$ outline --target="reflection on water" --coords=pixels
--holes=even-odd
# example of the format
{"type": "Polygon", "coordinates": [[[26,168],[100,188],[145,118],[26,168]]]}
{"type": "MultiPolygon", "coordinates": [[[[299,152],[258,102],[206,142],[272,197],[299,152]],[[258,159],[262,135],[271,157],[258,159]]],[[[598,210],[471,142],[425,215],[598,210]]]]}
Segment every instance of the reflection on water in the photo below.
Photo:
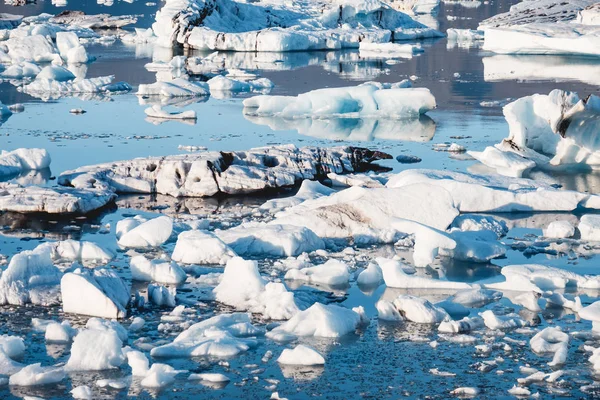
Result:
{"type": "Polygon", "coordinates": [[[431,141],[435,135],[436,123],[429,117],[423,114],[420,118],[402,119],[349,118],[311,119],[313,118],[287,119],[275,116],[271,117],[255,116],[244,114],[246,119],[257,125],[265,125],[275,131],[284,130],[288,131],[291,129],[296,130],[299,134],[316,138],[340,141],[368,141],[379,140],[425,142],[431,141]]]}
{"type": "Polygon", "coordinates": [[[485,57],[482,60],[484,68],[484,79],[491,82],[511,80],[530,81],[543,81],[554,80],[558,82],[569,81],[577,81],[592,85],[600,85],[600,63],[596,60],[588,58],[544,55],[493,55],[495,56],[485,57]]]}

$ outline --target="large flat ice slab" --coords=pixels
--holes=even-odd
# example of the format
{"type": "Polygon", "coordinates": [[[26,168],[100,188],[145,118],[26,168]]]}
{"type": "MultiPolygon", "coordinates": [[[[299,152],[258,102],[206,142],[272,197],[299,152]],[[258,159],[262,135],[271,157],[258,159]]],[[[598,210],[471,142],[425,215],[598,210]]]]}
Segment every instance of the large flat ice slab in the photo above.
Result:
{"type": "Polygon", "coordinates": [[[297,96],[277,96],[261,95],[244,100],[244,114],[260,116],[274,116],[291,119],[300,118],[364,117],[416,118],[436,107],[435,98],[427,88],[407,88],[400,85],[389,85],[373,83],[367,83],[358,86],[320,89],[304,93],[297,96]]]}
{"type": "Polygon", "coordinates": [[[77,189],[65,187],[50,188],[34,186],[22,186],[18,184],[8,183],[0,183],[0,211],[9,211],[23,213],[73,214],[85,214],[103,207],[112,202],[116,197],[113,192],[99,190],[77,189]]]}
{"type": "Polygon", "coordinates": [[[418,169],[404,171],[392,177],[387,184],[387,188],[407,188],[417,183],[424,183],[437,186],[446,189],[453,199],[456,207],[462,212],[509,212],[572,211],[580,207],[585,208],[598,208],[597,196],[573,191],[557,189],[549,184],[528,179],[481,175],[449,171],[418,169]]]}
{"type": "Polygon", "coordinates": [[[166,194],[177,197],[199,197],[212,196],[218,193],[231,194],[241,194],[294,185],[305,179],[314,179],[325,176],[329,171],[341,174],[368,169],[371,161],[392,157],[386,154],[362,148],[350,147],[323,148],[311,147],[298,148],[293,145],[282,145],[235,152],[206,152],[160,157],[143,158],[84,167],[61,174],[58,180],[59,184],[84,189],[94,189],[108,190],[120,193],[153,193],[166,194]]]}
{"type": "Polygon", "coordinates": [[[520,2],[511,6],[509,11],[504,13],[498,14],[481,22],[479,27],[491,27],[521,25],[532,23],[551,23],[561,21],[571,21],[576,19],[580,11],[597,2],[594,0],[571,0],[567,1],[561,0],[530,0],[520,2]]]}
{"type": "Polygon", "coordinates": [[[351,0],[336,0],[330,3],[308,3],[299,1],[256,3],[249,3],[230,0],[168,0],[157,14],[153,28],[159,45],[168,46],[179,44],[202,50],[244,51],[263,52],[358,48],[360,42],[389,42],[395,40],[441,37],[441,33],[420,23],[403,13],[378,0],[361,1],[351,0]]]}

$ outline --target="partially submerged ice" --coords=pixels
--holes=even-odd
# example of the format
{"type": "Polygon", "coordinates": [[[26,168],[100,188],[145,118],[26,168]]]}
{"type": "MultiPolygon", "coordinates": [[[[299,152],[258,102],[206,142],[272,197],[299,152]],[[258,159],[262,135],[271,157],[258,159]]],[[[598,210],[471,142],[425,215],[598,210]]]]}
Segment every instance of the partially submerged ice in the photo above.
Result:
{"type": "Polygon", "coordinates": [[[600,128],[599,120],[600,110],[600,98],[594,95],[590,95],[586,98],[580,98],[576,93],[556,89],[547,95],[537,94],[521,98],[505,106],[503,110],[506,119],[509,125],[510,134],[498,147],[502,146],[525,158],[534,162],[540,167],[556,167],[577,165],[593,168],[600,166],[600,156],[597,143],[597,133],[600,128]]]}
{"type": "Polygon", "coordinates": [[[33,148],[21,148],[11,151],[0,151],[0,178],[7,176],[20,174],[24,171],[45,169],[49,167],[51,162],[50,156],[45,149],[33,148]]]}
{"type": "Polygon", "coordinates": [[[451,196],[454,204],[462,213],[471,212],[509,212],[526,211],[530,212],[551,211],[572,211],[578,208],[584,208],[597,209],[600,205],[598,196],[580,192],[558,189],[547,183],[529,179],[504,177],[496,175],[481,175],[449,171],[418,169],[404,171],[391,177],[386,186],[390,188],[402,188],[406,189],[411,185],[418,184],[426,184],[444,188],[451,196]]]}
{"type": "Polygon", "coordinates": [[[274,319],[288,319],[293,317],[299,310],[294,299],[294,292],[288,292],[284,285],[280,283],[266,282],[260,275],[256,262],[237,257],[229,260],[224,270],[222,280],[213,292],[217,301],[234,307],[238,310],[249,311],[253,313],[262,314],[265,318],[274,319]]]}
{"type": "Polygon", "coordinates": [[[160,157],[151,157],[84,167],[61,174],[58,180],[59,184],[84,189],[97,189],[119,193],[153,193],[166,194],[176,197],[199,197],[212,196],[218,193],[229,194],[246,194],[272,188],[291,186],[305,179],[314,179],[324,176],[329,172],[342,173],[361,171],[368,169],[372,161],[392,157],[384,153],[356,147],[345,147],[325,148],[309,147],[299,148],[293,145],[282,145],[237,152],[206,152],[160,157]]]}
{"type": "Polygon", "coordinates": [[[535,0],[521,2],[512,6],[509,12],[497,15],[482,22],[479,28],[485,31],[483,49],[497,53],[512,54],[565,54],[600,55],[599,37],[600,31],[597,20],[590,16],[594,14],[593,9],[583,12],[588,6],[592,6],[596,2],[592,0],[560,1],[556,0],[535,0]]]}
{"type": "Polygon", "coordinates": [[[357,117],[417,118],[436,107],[435,98],[427,88],[410,88],[390,86],[370,82],[361,85],[349,87],[318,89],[295,96],[277,96],[261,95],[244,100],[244,113],[257,116],[274,116],[287,119],[308,118],[357,117]]]}
{"type": "Polygon", "coordinates": [[[329,50],[347,48],[358,48],[360,42],[388,42],[396,40],[440,37],[441,33],[418,22],[378,0],[361,1],[349,0],[336,0],[331,4],[324,7],[318,4],[310,5],[297,1],[281,3],[244,3],[231,0],[169,0],[157,14],[153,29],[159,45],[168,46],[179,44],[196,49],[203,50],[278,52],[307,50],[329,50]]]}
{"type": "Polygon", "coordinates": [[[126,308],[130,299],[130,290],[117,274],[111,270],[102,268],[90,271],[86,271],[79,269],[65,274],[61,280],[61,292],[64,312],[78,314],[94,316],[105,318],[124,318],[126,315],[126,308]]]}

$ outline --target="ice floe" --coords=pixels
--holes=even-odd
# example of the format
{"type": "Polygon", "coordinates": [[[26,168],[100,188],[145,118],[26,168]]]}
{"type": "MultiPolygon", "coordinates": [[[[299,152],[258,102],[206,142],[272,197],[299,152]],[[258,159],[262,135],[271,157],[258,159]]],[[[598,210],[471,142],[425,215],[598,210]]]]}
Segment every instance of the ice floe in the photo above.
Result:
{"type": "Polygon", "coordinates": [[[120,193],[154,193],[167,194],[177,197],[199,197],[212,196],[218,193],[233,194],[244,194],[271,188],[290,186],[305,179],[315,179],[329,172],[346,173],[368,169],[372,161],[391,157],[387,154],[362,148],[350,147],[325,148],[309,147],[299,148],[293,145],[282,145],[237,152],[207,152],[160,157],[140,158],[129,161],[115,162],[85,167],[62,173],[59,178],[59,184],[79,188],[98,188],[102,190],[110,190],[120,193]]]}
{"type": "Polygon", "coordinates": [[[424,183],[446,189],[452,197],[457,208],[462,212],[505,212],[528,211],[572,211],[580,207],[587,208],[597,208],[597,196],[568,190],[560,190],[549,184],[528,179],[503,177],[495,175],[486,176],[460,172],[417,169],[404,171],[391,177],[386,186],[390,188],[406,188],[417,183],[424,183]]]}
{"type": "Polygon", "coordinates": [[[438,288],[449,289],[466,289],[472,287],[468,283],[458,282],[453,282],[428,278],[424,277],[407,274],[404,270],[401,262],[396,260],[391,259],[377,258],[376,260],[381,269],[386,286],[394,288],[413,289],[434,289],[438,288]]]}
{"type": "Polygon", "coordinates": [[[582,289],[596,289],[600,287],[600,278],[593,276],[582,275],[562,269],[541,265],[529,264],[523,265],[510,265],[502,268],[501,273],[505,280],[500,282],[485,282],[485,286],[492,289],[515,291],[533,291],[541,293],[545,290],[563,289],[568,287],[572,287],[582,289]]]}
{"type": "Polygon", "coordinates": [[[380,84],[366,83],[358,86],[348,87],[319,89],[301,94],[297,96],[269,96],[265,95],[257,96],[244,100],[244,113],[259,116],[274,116],[291,119],[306,118],[361,117],[414,118],[431,110],[436,107],[435,98],[427,88],[402,88],[386,87],[380,84]]]}

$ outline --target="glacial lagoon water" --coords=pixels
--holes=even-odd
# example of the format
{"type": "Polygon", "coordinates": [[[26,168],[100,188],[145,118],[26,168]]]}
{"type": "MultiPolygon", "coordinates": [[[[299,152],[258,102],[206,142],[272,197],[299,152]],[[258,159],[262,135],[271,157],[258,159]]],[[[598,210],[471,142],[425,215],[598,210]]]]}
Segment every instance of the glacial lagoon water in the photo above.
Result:
{"type": "MultiPolygon", "coordinates": [[[[301,146],[360,145],[398,155],[414,155],[423,159],[416,167],[455,170],[482,170],[468,156],[434,150],[435,144],[456,143],[470,150],[481,150],[500,141],[509,132],[500,107],[511,99],[560,88],[586,94],[596,92],[600,74],[600,62],[594,59],[546,56],[497,56],[472,48],[453,47],[444,39],[423,42],[424,53],[390,63],[382,59],[362,59],[356,51],[273,54],[227,54],[230,67],[255,70],[276,84],[271,94],[296,94],[317,88],[353,85],[366,81],[395,82],[413,77],[414,86],[429,88],[436,97],[437,109],[416,121],[350,120],[297,122],[243,116],[243,95],[172,104],[173,109],[195,110],[199,118],[195,124],[168,121],[156,124],[145,117],[146,101],[131,93],[95,98],[38,99],[20,92],[11,82],[0,82],[0,101],[6,104],[23,103],[25,110],[4,120],[0,128],[0,148],[42,147],[52,155],[51,170],[13,179],[53,186],[58,173],[85,165],[140,157],[180,153],[179,146],[203,146],[210,150],[241,150],[265,145],[291,143],[301,146]],[[75,116],[68,111],[77,107],[87,113],[75,116]]],[[[292,399],[324,398],[448,398],[450,390],[464,385],[481,388],[480,398],[510,398],[507,392],[523,374],[518,369],[525,365],[549,372],[548,359],[530,352],[527,333],[506,333],[512,341],[495,338],[496,343],[510,343],[510,352],[500,345],[488,353],[476,352],[472,343],[461,345],[440,336],[427,325],[377,323],[374,303],[381,298],[390,299],[405,291],[381,287],[375,289],[359,288],[354,281],[348,287],[334,288],[306,285],[296,289],[308,301],[337,302],[349,307],[363,305],[372,323],[356,334],[336,340],[300,339],[326,356],[326,367],[282,368],[273,360],[261,361],[269,350],[277,357],[283,347],[263,337],[255,348],[225,363],[203,358],[167,360],[171,366],[193,372],[221,372],[232,378],[228,385],[203,385],[180,376],[173,384],[158,392],[144,389],[124,371],[73,374],[67,383],[30,388],[0,387],[0,399],[38,396],[48,399],[69,398],[71,387],[105,378],[127,380],[127,389],[92,388],[99,398],[269,398],[275,387],[280,396],[292,399]],[[457,375],[448,378],[430,373],[432,367],[457,375]]],[[[114,227],[123,216],[157,214],[206,216],[212,227],[231,226],[252,218],[253,211],[268,198],[264,196],[178,200],[161,196],[121,196],[115,206],[84,218],[66,219],[0,214],[0,254],[8,257],[46,241],[71,238],[96,242],[118,253],[110,265],[126,279],[130,279],[127,254],[116,246],[114,227]]],[[[470,282],[498,276],[502,265],[538,262],[584,274],[598,274],[597,249],[587,248],[567,253],[536,251],[535,241],[549,221],[561,218],[577,221],[577,214],[514,214],[502,216],[511,228],[504,242],[509,248],[506,257],[485,265],[440,261],[418,274],[470,282]]],[[[24,335],[28,349],[23,363],[41,362],[44,366],[67,361],[69,346],[45,345],[43,333],[31,331],[31,317],[69,319],[75,327],[84,325],[87,318],[61,314],[60,308],[0,307],[0,334],[24,335]]],[[[149,46],[117,44],[87,46],[88,53],[98,58],[81,72],[90,78],[109,74],[134,86],[155,81],[155,73],[143,68],[152,59],[154,50],[149,46]]],[[[575,338],[571,344],[562,384],[541,383],[530,387],[543,398],[585,398],[600,393],[581,346],[585,340],[575,338]]],[[[476,28],[478,21],[507,10],[514,1],[443,3],[435,21],[442,32],[451,27],[476,28]]],[[[209,286],[187,282],[178,291],[178,300],[196,310],[188,318],[194,322],[230,309],[211,300],[209,286]]],[[[141,14],[138,26],[149,27],[160,4],[115,2],[110,8],[91,1],[70,1],[66,9],[80,9],[90,13],[141,14]]],[[[159,325],[166,310],[150,309],[140,314],[147,322],[143,330],[130,335],[129,343],[159,344],[179,333],[178,326],[159,325]]],[[[564,310],[551,310],[536,314],[521,309],[520,316],[542,329],[550,323],[574,330],[589,330],[591,324],[564,310]]],[[[552,176],[566,188],[600,194],[600,175],[584,171],[552,176]]],[[[375,246],[335,254],[358,268],[376,255],[392,255],[400,252],[392,246],[375,246]]],[[[65,10],[41,0],[19,7],[0,4],[0,11],[28,15],[65,10]]],[[[258,259],[262,273],[282,278],[273,259],[258,259]]],[[[516,308],[508,299],[485,307],[502,314],[516,308]]],[[[452,292],[408,291],[433,300],[443,300],[452,292]]],[[[379,163],[395,172],[414,167],[391,159],[379,163]]],[[[585,304],[600,297],[595,290],[580,293],[585,304]]],[[[196,276],[220,269],[204,267],[187,271],[196,276]]],[[[493,340],[485,335],[474,338],[479,345],[493,340]]],[[[173,237],[163,249],[169,254],[175,244],[173,237]]],[[[282,197],[294,193],[291,189],[277,194],[282,197]]],[[[155,57],[170,58],[158,52],[155,57]]]]}

